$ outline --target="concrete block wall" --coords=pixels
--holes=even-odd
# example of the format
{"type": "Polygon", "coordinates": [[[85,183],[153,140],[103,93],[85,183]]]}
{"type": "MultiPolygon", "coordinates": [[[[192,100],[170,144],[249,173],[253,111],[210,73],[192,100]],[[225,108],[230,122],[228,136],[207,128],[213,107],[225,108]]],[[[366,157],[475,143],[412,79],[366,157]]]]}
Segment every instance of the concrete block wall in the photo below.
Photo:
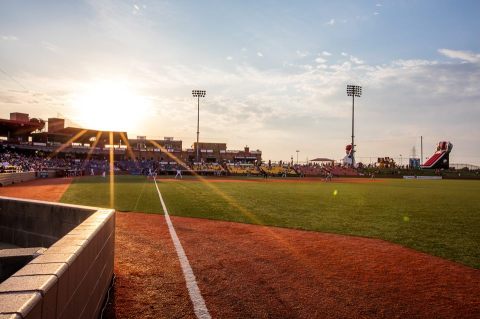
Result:
{"type": "Polygon", "coordinates": [[[36,177],[36,172],[20,172],[18,173],[4,173],[0,174],[0,186],[5,186],[10,185],[15,183],[19,183],[35,179],[36,177]]]}
{"type": "Polygon", "coordinates": [[[0,196],[0,242],[6,242],[21,247],[49,247],[60,238],[64,236],[75,227],[85,220],[94,211],[90,208],[80,206],[56,204],[54,203],[44,203],[40,201],[12,199],[0,196]]]}
{"type": "Polygon", "coordinates": [[[14,248],[0,249],[0,283],[2,282],[29,262],[43,253],[46,249],[42,247],[32,247],[30,248],[14,248]]]}
{"type": "MultiPolygon", "coordinates": [[[[110,209],[93,209],[91,215],[66,235],[52,245],[40,256],[33,260],[6,280],[0,284],[0,318],[34,318],[38,319],[57,318],[97,318],[100,312],[113,275],[115,228],[115,211],[110,209]]],[[[82,205],[78,209],[86,209],[82,205]]]]}

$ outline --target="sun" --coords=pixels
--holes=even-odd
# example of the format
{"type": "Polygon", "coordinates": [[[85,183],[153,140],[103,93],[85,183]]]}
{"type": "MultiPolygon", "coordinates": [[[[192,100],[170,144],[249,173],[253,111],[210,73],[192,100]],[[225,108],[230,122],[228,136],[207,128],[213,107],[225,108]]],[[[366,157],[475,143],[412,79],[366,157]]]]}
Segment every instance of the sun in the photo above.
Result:
{"type": "Polygon", "coordinates": [[[137,130],[143,121],[151,117],[151,107],[150,99],[137,93],[126,81],[106,81],[105,80],[92,82],[78,92],[74,94],[71,105],[73,106],[75,115],[74,118],[75,122],[89,129],[109,131],[127,131],[137,130]]]}

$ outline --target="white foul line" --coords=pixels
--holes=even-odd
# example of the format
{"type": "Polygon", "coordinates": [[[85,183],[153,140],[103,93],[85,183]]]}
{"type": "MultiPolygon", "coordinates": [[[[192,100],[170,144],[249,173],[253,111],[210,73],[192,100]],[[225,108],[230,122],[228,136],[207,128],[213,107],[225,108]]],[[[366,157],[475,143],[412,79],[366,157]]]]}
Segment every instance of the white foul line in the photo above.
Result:
{"type": "Polygon", "coordinates": [[[165,204],[155,179],[154,180],[155,184],[161,203],[164,213],[167,225],[179,259],[186,283],[190,298],[193,304],[195,315],[200,319],[212,319],[209,313],[196,281],[196,279],[187,257],[180,241],[174,228],[169,215],[165,204]]]}

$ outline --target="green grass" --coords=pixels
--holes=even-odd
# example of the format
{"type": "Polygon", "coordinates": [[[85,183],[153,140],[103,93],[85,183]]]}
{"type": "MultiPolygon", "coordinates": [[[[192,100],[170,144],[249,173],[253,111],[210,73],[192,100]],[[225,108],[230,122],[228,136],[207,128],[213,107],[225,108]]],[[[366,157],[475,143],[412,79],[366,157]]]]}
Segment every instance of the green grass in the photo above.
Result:
{"type": "MultiPolygon", "coordinates": [[[[119,211],[130,211],[152,213],[161,213],[162,209],[157,192],[152,182],[143,177],[137,176],[116,176],[114,187],[114,208],[119,211]]],[[[84,177],[75,179],[68,189],[61,198],[61,202],[84,205],[102,207],[110,207],[110,195],[109,178],[96,177],[84,177]]]]}
{"type": "MultiPolygon", "coordinates": [[[[312,182],[306,183],[265,183],[261,182],[213,183],[206,184],[199,182],[160,182],[159,186],[169,211],[173,215],[214,219],[352,235],[379,238],[434,255],[463,263],[480,269],[480,181],[443,180],[439,181],[386,180],[380,183],[354,184],[312,182]]],[[[140,177],[118,177],[116,186],[117,194],[116,209],[162,213],[153,182],[145,183],[145,179],[140,177]]],[[[69,189],[61,201],[100,206],[108,205],[108,182],[98,183],[98,179],[78,179],[69,189]]]]}

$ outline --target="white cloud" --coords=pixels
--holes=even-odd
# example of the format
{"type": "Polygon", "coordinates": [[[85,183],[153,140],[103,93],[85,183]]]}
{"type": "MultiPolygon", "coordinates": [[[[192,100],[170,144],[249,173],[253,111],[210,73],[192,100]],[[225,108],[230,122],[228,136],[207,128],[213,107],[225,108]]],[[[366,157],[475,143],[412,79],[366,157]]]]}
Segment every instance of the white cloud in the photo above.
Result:
{"type": "Polygon", "coordinates": [[[322,51],[322,55],[327,56],[331,56],[332,54],[330,52],[326,51],[322,51]]]}
{"type": "Polygon", "coordinates": [[[58,53],[60,50],[60,48],[56,45],[46,41],[42,41],[42,46],[46,49],[54,53],[58,53]]]}
{"type": "Polygon", "coordinates": [[[263,57],[263,53],[261,52],[257,52],[257,56],[259,57],[263,57]]]}
{"type": "Polygon", "coordinates": [[[425,66],[430,65],[434,65],[438,63],[437,61],[427,60],[415,59],[405,60],[399,59],[401,60],[396,60],[392,62],[392,65],[401,67],[402,68],[413,68],[425,66]]]}
{"type": "MultiPolygon", "coordinates": [[[[456,60],[444,62],[429,60],[398,60],[379,65],[355,62],[358,58],[345,53],[347,57],[337,64],[289,64],[288,68],[267,69],[255,67],[246,63],[225,70],[209,66],[148,64],[143,61],[134,63],[130,80],[141,94],[153,99],[154,111],[137,133],[129,131],[129,135],[172,136],[181,138],[187,147],[193,140],[191,125],[196,122],[196,106],[189,93],[192,88],[203,87],[209,92],[202,105],[202,120],[205,126],[204,137],[212,141],[225,141],[230,148],[238,148],[248,144],[253,148],[261,148],[267,160],[287,159],[291,148],[299,147],[306,156],[327,155],[337,159],[343,156],[342,145],[347,144],[350,130],[351,100],[346,97],[345,85],[351,83],[364,86],[364,94],[358,101],[356,120],[358,143],[358,156],[392,156],[407,153],[415,142],[415,135],[429,136],[428,146],[446,138],[455,144],[454,155],[457,161],[461,161],[462,156],[475,156],[480,161],[480,153],[467,148],[470,141],[480,140],[477,122],[480,117],[479,101],[480,66],[456,60]],[[321,136],[322,138],[305,140],[305,136],[321,136]],[[461,144],[468,145],[462,151],[461,144]]],[[[16,84],[0,77],[0,110],[12,110],[14,103],[33,115],[49,117],[57,113],[49,109],[39,111],[39,105],[53,105],[69,118],[68,93],[82,84],[65,78],[44,78],[13,74],[17,80],[30,88],[32,84],[39,85],[54,101],[47,101],[47,97],[34,97],[30,94],[9,92],[6,88],[14,88],[16,84]],[[67,91],[63,95],[52,93],[57,90],[67,91]]],[[[96,65],[96,73],[105,75],[107,66],[96,65]]],[[[320,54],[317,62],[324,62],[327,56],[320,54]]]]}
{"type": "Polygon", "coordinates": [[[321,64],[325,64],[323,63],[327,62],[327,60],[323,58],[319,57],[318,56],[315,60],[316,63],[321,64]]]}
{"type": "Polygon", "coordinates": [[[297,50],[296,53],[298,57],[303,58],[308,56],[309,54],[309,52],[307,51],[303,51],[297,50]]]}
{"type": "MultiPolygon", "coordinates": [[[[441,63],[429,60],[398,60],[382,65],[370,65],[351,55],[346,55],[350,58],[342,63],[326,66],[320,56],[319,65],[290,65],[288,69],[262,70],[246,65],[238,66],[233,73],[206,68],[198,72],[183,67],[165,72],[160,72],[166,84],[173,79],[178,79],[174,87],[182,86],[183,78],[188,78],[193,83],[202,82],[208,87],[215,87],[215,107],[204,112],[215,124],[215,134],[229,140],[229,146],[241,140],[263,149],[266,158],[282,158],[286,144],[301,140],[303,136],[321,134],[327,140],[333,140],[332,145],[305,145],[305,149],[312,147],[311,156],[319,147],[335,158],[341,156],[341,148],[333,144],[348,140],[348,129],[350,110],[345,94],[345,83],[357,83],[364,87],[364,94],[358,103],[361,110],[358,115],[359,156],[380,155],[379,150],[390,156],[398,153],[396,142],[405,144],[403,153],[412,148],[412,135],[429,135],[432,140],[445,138],[455,141],[475,138],[471,135],[476,125],[472,119],[480,117],[480,110],[472,107],[480,97],[477,86],[480,81],[480,68],[470,68],[465,64],[441,63]],[[282,145],[270,140],[269,136],[280,134],[284,141],[282,145]],[[235,126],[237,132],[242,132],[238,140],[228,128],[235,126]],[[262,131],[261,138],[254,135],[250,126],[262,131]],[[451,111],[452,104],[456,104],[454,116],[451,111]],[[378,130],[385,133],[379,139],[378,130]],[[375,121],[378,125],[372,126],[367,124],[375,121]],[[440,130],[444,136],[436,137],[440,130]],[[318,131],[319,125],[325,128],[318,131]],[[346,137],[338,138],[339,134],[346,137]],[[458,128],[456,123],[462,123],[458,128]]],[[[189,121],[180,112],[172,125],[189,121]]],[[[164,105],[174,105],[166,99],[164,105]]]]}
{"type": "Polygon", "coordinates": [[[378,4],[377,2],[376,7],[382,7],[383,5],[379,3],[378,4]]]}
{"type": "Polygon", "coordinates": [[[341,52],[341,55],[345,57],[349,55],[348,54],[344,52],[341,52]]]}
{"type": "Polygon", "coordinates": [[[438,52],[443,55],[449,58],[455,59],[459,59],[467,62],[474,63],[480,63],[480,54],[478,54],[468,51],[455,50],[447,49],[439,49],[438,52]]]}
{"type": "Polygon", "coordinates": [[[326,25],[333,26],[335,24],[335,20],[336,19],[332,18],[327,22],[326,21],[326,25]]]}
{"type": "Polygon", "coordinates": [[[375,15],[379,15],[380,13],[376,11],[372,14],[375,15]]]}
{"type": "Polygon", "coordinates": [[[351,55],[350,57],[350,61],[356,64],[364,64],[364,61],[359,59],[359,58],[356,57],[351,55]]]}
{"type": "Polygon", "coordinates": [[[148,7],[144,4],[133,4],[133,7],[132,14],[137,15],[141,14],[143,10],[144,10],[148,7]]]}
{"type": "Polygon", "coordinates": [[[233,60],[233,57],[229,56],[228,57],[227,55],[226,60],[229,61],[233,60]]]}
{"type": "Polygon", "coordinates": [[[11,35],[2,35],[1,38],[2,40],[9,41],[16,41],[19,39],[15,36],[11,35]]]}

